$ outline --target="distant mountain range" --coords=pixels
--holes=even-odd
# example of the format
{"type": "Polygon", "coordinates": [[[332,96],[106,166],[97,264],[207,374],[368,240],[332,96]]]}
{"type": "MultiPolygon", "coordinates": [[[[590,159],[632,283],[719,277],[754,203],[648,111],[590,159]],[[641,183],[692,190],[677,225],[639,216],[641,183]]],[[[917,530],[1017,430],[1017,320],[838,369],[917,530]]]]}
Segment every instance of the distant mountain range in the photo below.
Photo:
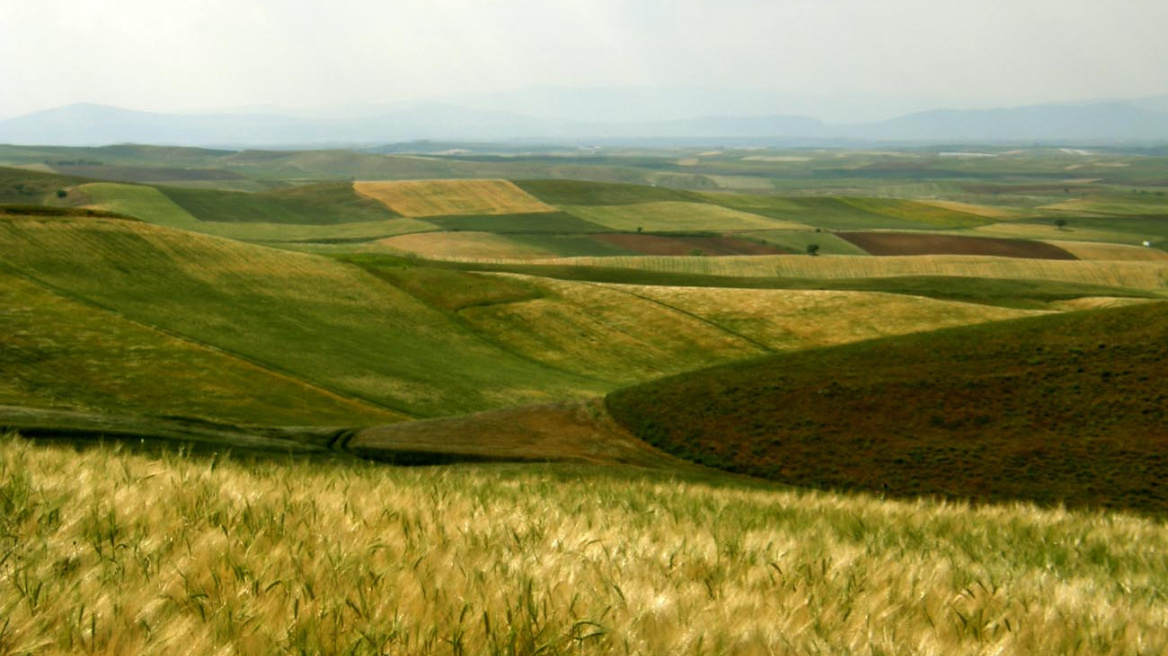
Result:
{"type": "Polygon", "coordinates": [[[476,141],[538,141],[564,143],[652,143],[703,144],[811,145],[846,142],[913,143],[1042,143],[1063,145],[1168,142],[1168,100],[1168,96],[1135,100],[1055,104],[980,110],[938,110],[918,112],[883,121],[832,125],[807,116],[716,116],[654,121],[588,121],[531,117],[510,112],[468,108],[444,104],[430,104],[387,110],[365,117],[324,118],[252,113],[170,114],[144,112],[90,104],[76,104],[0,121],[0,143],[19,144],[89,146],[129,143],[187,146],[259,147],[364,146],[419,140],[476,141]]]}

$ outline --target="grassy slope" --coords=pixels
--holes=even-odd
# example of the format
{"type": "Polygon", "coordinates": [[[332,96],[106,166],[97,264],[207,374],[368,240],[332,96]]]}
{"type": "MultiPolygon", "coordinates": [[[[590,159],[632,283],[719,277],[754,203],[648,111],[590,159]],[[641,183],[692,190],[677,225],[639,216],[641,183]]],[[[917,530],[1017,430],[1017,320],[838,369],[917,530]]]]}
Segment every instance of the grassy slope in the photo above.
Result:
{"type": "Polygon", "coordinates": [[[756,195],[738,195],[722,193],[707,193],[702,196],[708,201],[726,207],[785,221],[794,221],[822,228],[846,230],[867,229],[906,229],[927,230],[969,228],[989,224],[992,220],[966,213],[907,200],[841,197],[783,197],[756,195]]]}
{"type": "Polygon", "coordinates": [[[564,206],[590,205],[595,206],[635,204],[653,202],[708,202],[697,193],[666,188],[627,184],[570,180],[516,180],[515,184],[528,193],[551,205],[564,206]]]}
{"type": "Polygon", "coordinates": [[[1163,428],[1168,418],[1168,382],[1161,370],[1168,355],[1168,304],[1156,303],[1112,310],[1077,313],[931,333],[797,353],[683,375],[612,393],[607,404],[617,419],[655,446],[708,464],[799,485],[864,489],[902,495],[933,494],[996,500],[1012,498],[1168,512],[1168,447],[1163,428]]]}
{"type": "Polygon", "coordinates": [[[27,280],[0,270],[0,347],[0,370],[5,371],[0,390],[0,404],[80,407],[125,414],[179,415],[246,423],[281,425],[316,424],[371,424],[398,420],[402,417],[375,407],[340,397],[300,381],[234,357],[131,322],[115,314],[69,300],[27,280]]]}
{"type": "Polygon", "coordinates": [[[59,220],[7,219],[0,221],[0,248],[9,264],[38,280],[147,324],[157,326],[262,362],[333,389],[403,411],[421,415],[445,414],[593,393],[602,388],[598,383],[559,372],[516,357],[482,340],[453,319],[357,268],[323,258],[273,250],[135,223],[101,220],[59,220]]]}
{"type": "Polygon", "coordinates": [[[585,205],[581,206],[564,206],[567,211],[581,218],[614,230],[630,232],[640,229],[651,231],[726,231],[792,229],[806,229],[806,225],[794,222],[783,222],[753,214],[709,204],[669,201],[608,206],[585,205]]]}
{"type": "MultiPolygon", "coordinates": [[[[154,224],[247,241],[272,241],[276,242],[358,240],[385,238],[396,235],[437,230],[435,225],[413,219],[395,218],[380,221],[318,225],[281,223],[204,221],[195,217],[156,188],[147,186],[110,183],[96,183],[79,186],[76,190],[84,195],[87,205],[124,213],[154,224]]],[[[238,198],[242,195],[232,195],[227,198],[238,198]]]]}
{"type": "Polygon", "coordinates": [[[537,264],[619,268],[665,273],[744,277],[816,278],[824,280],[913,276],[949,276],[1027,281],[1048,281],[1130,288],[1138,290],[1163,290],[1168,287],[1168,264],[1157,262],[1042,261],[972,256],[894,256],[878,257],[836,256],[764,256],[730,257],[627,256],[599,258],[565,258],[555,261],[538,261],[537,264]]]}
{"type": "MultiPolygon", "coordinates": [[[[333,390],[410,414],[433,416],[594,394],[651,377],[767,353],[769,336],[789,317],[773,312],[755,327],[720,325],[718,318],[611,287],[535,279],[504,279],[424,267],[398,267],[399,261],[360,260],[376,277],[356,267],[323,258],[273,250],[133,222],[92,219],[7,219],[0,221],[0,246],[9,264],[41,282],[135,320],[212,345],[333,390]]],[[[917,309],[904,329],[926,329],[950,321],[925,300],[904,298],[898,302],[917,309]]],[[[990,309],[968,308],[963,322],[1001,318],[990,309]]],[[[740,304],[740,298],[727,296],[727,303],[740,304]]],[[[773,348],[790,347],[787,339],[773,348]]]]}
{"type": "Polygon", "coordinates": [[[227,191],[170,187],[160,189],[164,194],[198,220],[228,223],[263,223],[325,225],[386,221],[401,216],[381,204],[357,193],[351,183],[322,183],[276,191],[252,194],[227,191]]]}
{"type": "Polygon", "coordinates": [[[1040,280],[1025,280],[940,276],[905,276],[877,278],[830,279],[749,276],[745,277],[676,273],[603,267],[583,267],[567,265],[448,263],[436,262],[432,265],[471,271],[496,271],[534,275],[565,280],[678,287],[710,287],[744,289],[792,289],[885,292],[1006,307],[1041,309],[1055,303],[1088,297],[1161,298],[1156,292],[1087,284],[1040,280]]]}
{"type": "Polygon", "coordinates": [[[660,288],[626,285],[582,284],[528,276],[474,275],[375,256],[348,256],[353,261],[434,306],[457,315],[459,320],[508,350],[563,369],[612,381],[632,381],[777,350],[861,339],[873,336],[1019,316],[1018,312],[911,297],[823,292],[781,292],[754,289],[718,290],[687,287],[660,288]]]}
{"type": "Polygon", "coordinates": [[[34,205],[44,203],[55,197],[56,192],[67,188],[82,181],[78,178],[9,167],[0,167],[0,203],[10,203],[34,205]]]}

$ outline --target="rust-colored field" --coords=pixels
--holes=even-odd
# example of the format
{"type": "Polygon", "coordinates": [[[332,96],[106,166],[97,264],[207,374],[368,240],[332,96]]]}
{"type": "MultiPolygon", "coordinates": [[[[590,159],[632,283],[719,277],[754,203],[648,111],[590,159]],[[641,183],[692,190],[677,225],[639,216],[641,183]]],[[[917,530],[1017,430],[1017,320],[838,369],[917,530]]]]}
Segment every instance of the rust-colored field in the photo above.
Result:
{"type": "Polygon", "coordinates": [[[716,256],[733,255],[768,255],[783,254],[788,252],[774,246],[738,238],[727,237],[677,236],[634,234],[600,234],[593,238],[644,255],[712,255],[716,256]]]}
{"type": "Polygon", "coordinates": [[[880,232],[839,232],[838,236],[876,256],[919,255],[977,255],[1033,259],[1058,260],[1077,260],[1074,255],[1055,245],[1043,242],[1012,239],[914,233],[880,232]]]}
{"type": "Polygon", "coordinates": [[[353,187],[359,193],[382,203],[395,212],[410,218],[445,216],[520,214],[558,211],[555,208],[540,201],[506,180],[430,180],[424,181],[358,182],[353,187]]]}

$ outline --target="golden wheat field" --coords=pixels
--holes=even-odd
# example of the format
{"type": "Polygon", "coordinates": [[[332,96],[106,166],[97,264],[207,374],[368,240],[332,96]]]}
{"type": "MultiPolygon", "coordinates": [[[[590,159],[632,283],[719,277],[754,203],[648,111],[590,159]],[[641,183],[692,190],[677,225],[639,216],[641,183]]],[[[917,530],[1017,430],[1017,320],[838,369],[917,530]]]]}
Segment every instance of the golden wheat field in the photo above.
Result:
{"type": "Polygon", "coordinates": [[[233,461],[219,457],[141,456],[113,448],[45,448],[11,436],[0,438],[0,654],[734,654],[1107,655],[1164,653],[1168,646],[1168,530],[1161,521],[1125,515],[1038,509],[1025,505],[981,507],[923,500],[908,502],[790,490],[728,479],[680,478],[649,470],[551,466],[467,466],[403,469],[364,464],[233,461]]]}
{"type": "Polygon", "coordinates": [[[382,203],[402,216],[413,218],[453,215],[485,215],[551,212],[557,209],[538,200],[507,180],[431,180],[425,181],[373,182],[356,182],[353,188],[359,193],[382,203]]]}

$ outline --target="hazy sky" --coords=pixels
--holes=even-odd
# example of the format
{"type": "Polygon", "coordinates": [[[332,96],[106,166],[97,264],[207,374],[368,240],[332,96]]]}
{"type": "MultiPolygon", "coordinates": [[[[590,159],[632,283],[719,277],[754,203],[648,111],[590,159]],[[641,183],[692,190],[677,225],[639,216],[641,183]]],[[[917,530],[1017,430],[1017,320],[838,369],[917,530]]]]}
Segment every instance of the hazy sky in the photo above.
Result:
{"type": "Polygon", "coordinates": [[[273,105],[293,108],[357,103],[387,104],[460,94],[514,90],[539,85],[582,87],[730,88],[795,94],[905,97],[937,106],[973,107],[1108,97],[1168,95],[1168,0],[528,0],[41,0],[25,2],[1,1],[0,14],[0,118],[75,102],[96,102],[137,109],[166,111],[273,105]]]}

